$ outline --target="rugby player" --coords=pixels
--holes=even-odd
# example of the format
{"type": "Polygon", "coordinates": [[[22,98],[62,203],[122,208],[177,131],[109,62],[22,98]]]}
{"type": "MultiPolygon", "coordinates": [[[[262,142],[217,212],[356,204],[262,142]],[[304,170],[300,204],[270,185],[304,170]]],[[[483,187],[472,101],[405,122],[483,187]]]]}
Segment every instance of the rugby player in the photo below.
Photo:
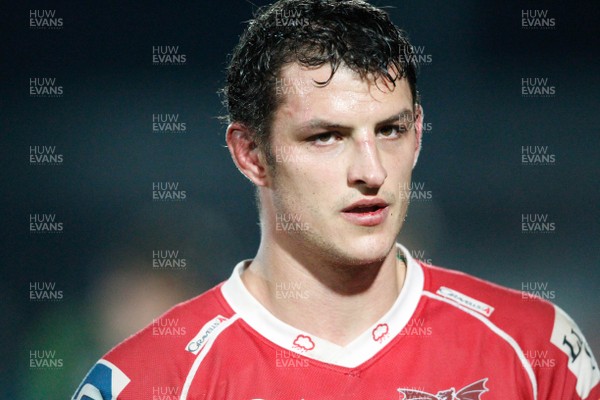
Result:
{"type": "Polygon", "coordinates": [[[75,393],[73,399],[118,399],[131,400],[162,398],[223,400],[426,399],[600,399],[600,371],[582,333],[565,312],[552,304],[456,271],[428,265],[412,258],[409,251],[395,241],[407,213],[411,175],[421,149],[423,110],[419,102],[413,50],[404,33],[392,23],[384,11],[359,0],[283,0],[260,10],[248,25],[232,55],[223,92],[229,115],[226,141],[235,166],[255,185],[262,236],[255,258],[239,262],[228,280],[198,297],[176,306],[158,319],[177,320],[187,334],[154,336],[151,325],[123,342],[96,363],[75,393]]]}

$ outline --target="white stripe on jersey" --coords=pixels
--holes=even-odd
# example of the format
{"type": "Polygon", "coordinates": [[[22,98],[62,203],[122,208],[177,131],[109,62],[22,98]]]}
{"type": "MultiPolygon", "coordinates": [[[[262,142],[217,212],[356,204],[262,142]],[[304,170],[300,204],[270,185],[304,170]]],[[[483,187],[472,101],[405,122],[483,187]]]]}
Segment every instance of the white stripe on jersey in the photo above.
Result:
{"type": "Polygon", "coordinates": [[[181,393],[180,400],[186,400],[188,395],[189,390],[192,382],[205,356],[209,353],[212,346],[220,334],[224,332],[234,322],[240,317],[236,314],[234,314],[226,321],[221,325],[220,331],[213,336],[208,339],[196,358],[193,363],[187,376],[181,393]]]}

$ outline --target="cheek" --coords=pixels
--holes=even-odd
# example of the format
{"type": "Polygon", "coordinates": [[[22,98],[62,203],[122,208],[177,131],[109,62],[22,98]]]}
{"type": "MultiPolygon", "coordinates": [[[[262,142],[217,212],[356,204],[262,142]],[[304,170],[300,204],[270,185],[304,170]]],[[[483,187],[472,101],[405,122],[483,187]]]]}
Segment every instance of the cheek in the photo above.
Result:
{"type": "Polygon", "coordinates": [[[291,166],[280,166],[282,171],[275,176],[274,187],[275,205],[279,212],[294,214],[300,219],[316,221],[320,220],[328,208],[335,207],[344,192],[342,186],[345,182],[340,182],[340,177],[334,177],[331,169],[321,163],[318,167],[305,165],[291,166]]]}
{"type": "Polygon", "coordinates": [[[284,185],[290,190],[301,192],[302,195],[309,195],[327,192],[331,186],[339,184],[340,176],[340,163],[331,163],[320,160],[311,160],[308,158],[299,158],[296,162],[284,163],[280,164],[280,173],[278,173],[279,183],[284,185]]]}
{"type": "Polygon", "coordinates": [[[414,151],[412,147],[412,143],[407,143],[402,148],[386,154],[386,162],[384,165],[388,173],[388,178],[396,177],[395,179],[410,177],[414,161],[414,151]]]}
{"type": "Polygon", "coordinates": [[[302,170],[298,166],[287,163],[281,163],[276,166],[277,171],[273,178],[273,194],[276,200],[275,206],[282,211],[290,212],[294,209],[298,209],[307,203],[308,199],[311,195],[311,193],[316,192],[317,185],[314,181],[314,175],[302,170]]]}

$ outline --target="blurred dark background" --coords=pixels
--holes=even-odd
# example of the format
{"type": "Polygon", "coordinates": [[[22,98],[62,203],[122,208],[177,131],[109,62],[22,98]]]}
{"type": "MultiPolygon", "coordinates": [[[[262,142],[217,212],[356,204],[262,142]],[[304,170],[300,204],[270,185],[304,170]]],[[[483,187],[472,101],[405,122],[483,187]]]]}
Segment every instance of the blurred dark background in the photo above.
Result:
{"type": "MultiPolygon", "coordinates": [[[[224,125],[216,118],[224,113],[217,91],[223,84],[226,59],[255,8],[268,2],[229,1],[146,1],[54,2],[28,1],[3,3],[1,127],[2,241],[2,354],[0,397],[15,399],[63,399],[69,397],[92,364],[113,346],[176,303],[201,292],[228,277],[236,261],[254,256],[259,236],[252,186],[236,170],[224,145],[224,125]],[[152,184],[170,181],[186,192],[185,201],[153,202],[152,184]],[[186,59],[181,65],[152,65],[152,46],[176,46],[186,59]],[[31,97],[31,78],[51,78],[64,89],[61,97],[31,97]],[[31,28],[30,10],[51,10],[64,22],[61,29],[31,28]],[[179,132],[153,132],[152,114],[174,114],[187,128],[179,132]],[[63,159],[56,165],[30,163],[31,146],[52,146],[63,159]],[[53,215],[64,229],[40,233],[29,231],[31,214],[53,215]],[[156,250],[178,251],[175,261],[186,260],[181,268],[153,268],[156,250]],[[55,285],[42,290],[59,301],[31,299],[31,285],[55,285]],[[30,365],[41,353],[52,366],[39,368],[30,365]]],[[[597,357],[600,353],[599,187],[599,7],[597,2],[522,1],[512,2],[372,1],[386,7],[395,22],[407,31],[413,44],[421,47],[425,62],[418,78],[428,128],[414,178],[431,199],[413,202],[400,240],[420,258],[518,289],[535,287],[575,318],[597,357]],[[548,96],[522,97],[522,79],[542,77],[555,94],[548,96]],[[522,10],[546,11],[544,19],[554,19],[553,30],[522,26],[522,10]],[[555,228],[531,234],[522,231],[522,214],[546,216],[555,228]],[[543,146],[555,162],[543,164],[522,164],[522,147],[543,146]]]]}

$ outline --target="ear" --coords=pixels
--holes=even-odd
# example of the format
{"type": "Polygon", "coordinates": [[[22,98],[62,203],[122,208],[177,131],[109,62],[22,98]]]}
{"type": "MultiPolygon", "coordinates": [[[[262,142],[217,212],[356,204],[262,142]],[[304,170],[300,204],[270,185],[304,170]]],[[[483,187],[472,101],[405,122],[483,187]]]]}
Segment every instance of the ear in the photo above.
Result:
{"type": "Polygon", "coordinates": [[[266,186],[268,182],[267,175],[266,161],[263,153],[256,143],[253,132],[243,124],[236,122],[229,124],[226,133],[226,143],[232,158],[239,171],[257,186],[266,186]]]}
{"type": "Polygon", "coordinates": [[[422,141],[423,128],[424,112],[422,106],[419,104],[415,104],[415,120],[416,142],[414,156],[413,168],[416,166],[421,149],[422,141]]]}

